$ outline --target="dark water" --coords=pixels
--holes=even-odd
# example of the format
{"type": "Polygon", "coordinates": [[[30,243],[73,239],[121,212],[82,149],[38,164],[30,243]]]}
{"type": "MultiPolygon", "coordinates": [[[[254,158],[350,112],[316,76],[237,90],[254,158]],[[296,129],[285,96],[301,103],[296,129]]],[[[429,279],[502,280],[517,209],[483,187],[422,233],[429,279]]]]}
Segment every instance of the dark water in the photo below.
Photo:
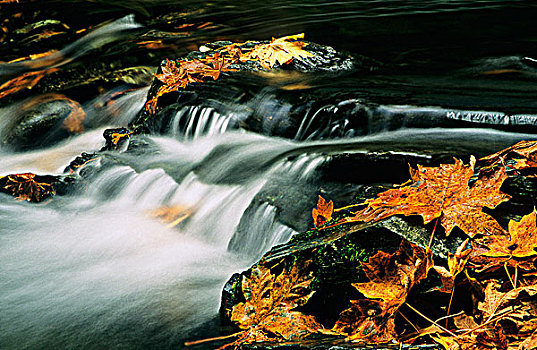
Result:
{"type": "MultiPolygon", "coordinates": [[[[81,152],[98,150],[103,144],[102,131],[109,126],[126,126],[142,107],[154,72],[163,58],[180,56],[208,41],[262,39],[304,32],[307,39],[374,60],[381,69],[333,75],[261,75],[248,78],[239,87],[261,84],[265,87],[254,102],[261,112],[284,118],[292,106],[281,105],[274,96],[283,91],[321,92],[325,95],[341,95],[389,113],[420,113],[442,115],[455,111],[489,112],[523,122],[507,131],[486,129],[475,123],[468,129],[431,128],[392,130],[382,127],[368,136],[300,142],[232,130],[232,123],[241,120],[241,106],[230,99],[228,113],[192,106],[178,114],[167,131],[146,139],[157,152],[118,156],[117,163],[90,179],[83,190],[39,205],[20,202],[0,193],[0,349],[181,349],[184,341],[226,334],[217,317],[221,287],[232,273],[245,269],[272,245],[286,241],[295,231],[290,226],[307,228],[310,210],[320,189],[320,170],[334,155],[370,151],[420,154],[425,159],[434,152],[483,155],[533,136],[537,111],[537,34],[534,23],[537,5],[527,1],[402,1],[396,0],[323,2],[264,1],[23,1],[0,6],[0,85],[27,73],[53,69],[31,88],[11,93],[2,85],[0,103],[0,175],[30,171],[43,174],[58,174],[81,152]],[[59,128],[49,130],[51,135],[38,135],[31,149],[17,147],[7,136],[35,106],[59,99],[58,94],[79,103],[85,114],[84,134],[59,136],[59,128]],[[187,223],[171,228],[150,213],[163,205],[182,205],[193,212],[187,223]],[[274,202],[255,203],[255,197],[267,190],[276,191],[274,202]],[[57,50],[42,58],[12,62],[19,57],[57,50]],[[277,205],[300,208],[291,214],[277,205]]],[[[296,138],[303,140],[319,131],[305,128],[296,138]]],[[[211,343],[197,348],[214,348],[211,343]]]]}

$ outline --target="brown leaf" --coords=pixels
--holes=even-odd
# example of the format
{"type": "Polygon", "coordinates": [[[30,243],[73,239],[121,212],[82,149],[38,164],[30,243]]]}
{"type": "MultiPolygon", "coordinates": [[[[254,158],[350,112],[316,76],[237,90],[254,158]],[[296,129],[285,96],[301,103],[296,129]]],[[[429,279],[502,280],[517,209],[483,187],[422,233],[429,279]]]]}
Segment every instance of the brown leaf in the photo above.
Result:
{"type": "Polygon", "coordinates": [[[537,349],[537,331],[527,338],[519,345],[518,349],[521,350],[532,350],[537,349]]]}
{"type": "Polygon", "coordinates": [[[319,195],[318,199],[317,208],[312,208],[312,215],[315,227],[318,227],[324,224],[332,218],[333,208],[333,202],[331,201],[327,203],[323,197],[319,195]]]}
{"type": "Polygon", "coordinates": [[[156,217],[163,221],[168,223],[168,227],[172,227],[176,226],[183,221],[189,217],[192,213],[191,209],[181,205],[177,205],[173,206],[164,206],[154,210],[149,213],[151,217],[156,217]]]}
{"type": "Polygon", "coordinates": [[[480,177],[470,188],[468,183],[474,172],[475,159],[473,159],[467,167],[459,160],[455,160],[455,164],[444,164],[437,167],[426,167],[418,166],[418,170],[412,174],[414,182],[408,186],[389,190],[379,194],[377,198],[365,201],[369,205],[359,212],[352,218],[345,219],[344,222],[355,221],[378,221],[397,214],[408,215],[421,215],[426,224],[436,218],[441,217],[440,222],[448,235],[456,225],[460,228],[469,236],[473,237],[478,234],[488,235],[495,234],[501,234],[505,232],[495,219],[482,211],[483,207],[493,208],[511,197],[501,192],[500,188],[507,176],[504,169],[502,168],[490,175],[480,177]]]}
{"type": "Polygon", "coordinates": [[[86,117],[86,113],[82,107],[78,102],[65,97],[65,99],[70,107],[71,107],[71,111],[67,117],[66,117],[62,123],[62,128],[66,129],[69,133],[74,134],[79,134],[84,132],[84,121],[86,117]]]}
{"type": "Polygon", "coordinates": [[[353,286],[368,299],[364,299],[351,301],[352,306],[341,314],[333,329],[334,331],[347,334],[349,339],[371,342],[384,342],[391,341],[396,339],[394,318],[398,309],[406,300],[408,294],[412,287],[427,277],[428,270],[434,265],[431,251],[421,248],[405,240],[401,244],[397,252],[390,254],[381,251],[371,257],[367,263],[362,263],[363,271],[371,282],[359,283],[354,283],[353,286]]]}
{"type": "Polygon", "coordinates": [[[442,266],[434,266],[435,271],[440,275],[442,282],[443,288],[438,290],[442,292],[451,293],[454,287],[454,282],[457,275],[464,270],[464,268],[473,249],[465,249],[468,244],[468,240],[465,240],[456,250],[455,254],[448,253],[448,269],[442,266]]]}

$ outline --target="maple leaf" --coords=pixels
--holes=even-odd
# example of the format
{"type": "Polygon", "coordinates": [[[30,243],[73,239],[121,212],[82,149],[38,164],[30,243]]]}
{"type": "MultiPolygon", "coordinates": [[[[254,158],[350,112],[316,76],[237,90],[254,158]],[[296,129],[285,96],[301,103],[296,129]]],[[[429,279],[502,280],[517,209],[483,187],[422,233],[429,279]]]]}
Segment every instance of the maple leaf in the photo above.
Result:
{"type": "Polygon", "coordinates": [[[526,215],[518,222],[514,220],[510,220],[509,225],[509,238],[505,235],[497,235],[486,237],[488,240],[486,247],[490,250],[480,255],[494,257],[508,256],[522,258],[537,255],[537,228],[536,222],[537,217],[535,208],[530,214],[526,215]]]}
{"type": "Polygon", "coordinates": [[[483,207],[494,208],[499,204],[508,200],[510,196],[500,192],[500,188],[507,176],[503,167],[491,174],[482,176],[469,188],[468,182],[474,173],[475,158],[472,157],[470,165],[465,166],[462,161],[455,159],[455,164],[443,164],[438,167],[423,167],[418,165],[418,169],[410,172],[414,183],[408,186],[389,190],[379,194],[377,198],[366,200],[368,206],[353,217],[344,219],[341,223],[358,221],[375,222],[396,214],[409,215],[422,215],[425,224],[440,216],[440,222],[445,229],[448,236],[456,225],[463,230],[468,236],[473,237],[478,234],[488,235],[495,234],[504,234],[504,230],[494,218],[482,211],[483,207]]]}
{"type": "Polygon", "coordinates": [[[262,341],[299,340],[324,328],[312,316],[306,315],[292,309],[305,304],[314,293],[308,289],[313,279],[310,275],[302,275],[296,263],[290,271],[285,270],[278,276],[273,275],[269,269],[259,265],[252,268],[250,278],[243,276],[242,283],[243,294],[246,301],[237,304],[232,308],[231,320],[237,323],[239,327],[245,331],[235,342],[225,346],[237,346],[241,344],[262,341]]]}
{"type": "Polygon", "coordinates": [[[497,162],[502,160],[506,158],[510,153],[514,153],[526,158],[533,154],[537,152],[537,141],[521,141],[516,144],[512,146],[500,151],[488,156],[481,158],[480,161],[492,161],[497,162]]]}
{"type": "Polygon", "coordinates": [[[187,73],[181,65],[177,66],[176,62],[166,59],[166,64],[161,67],[163,73],[159,74],[155,74],[155,77],[167,86],[177,88],[182,87],[186,87],[188,84],[187,73]]]}
{"type": "Polygon", "coordinates": [[[271,42],[267,44],[259,44],[255,46],[253,50],[241,56],[241,61],[253,60],[257,59],[262,67],[267,69],[271,69],[277,64],[282,65],[290,63],[295,58],[301,59],[301,58],[314,56],[309,52],[302,49],[307,45],[307,43],[295,40],[304,38],[304,33],[296,35],[288,36],[276,39],[274,37],[271,42]]]}
{"type": "Polygon", "coordinates": [[[369,259],[368,263],[362,263],[363,270],[370,282],[351,284],[368,299],[352,300],[352,306],[341,313],[340,317],[333,328],[334,331],[349,335],[348,339],[379,343],[391,341],[396,339],[395,326],[394,322],[396,313],[399,308],[406,300],[408,294],[412,287],[427,277],[427,273],[433,265],[432,254],[430,250],[426,250],[403,239],[399,248],[393,255],[380,251],[369,259]]]}
{"type": "Polygon", "coordinates": [[[319,195],[318,199],[317,208],[312,208],[312,215],[315,227],[318,227],[324,224],[332,218],[333,208],[333,202],[331,201],[327,203],[323,197],[319,195]]]}

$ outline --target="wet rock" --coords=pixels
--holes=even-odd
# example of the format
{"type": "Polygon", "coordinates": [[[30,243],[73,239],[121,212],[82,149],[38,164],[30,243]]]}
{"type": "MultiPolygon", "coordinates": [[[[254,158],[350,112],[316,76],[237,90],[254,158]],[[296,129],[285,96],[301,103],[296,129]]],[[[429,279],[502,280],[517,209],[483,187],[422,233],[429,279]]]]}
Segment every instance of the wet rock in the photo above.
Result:
{"type": "Polygon", "coordinates": [[[10,123],[4,128],[1,137],[2,144],[7,147],[20,151],[50,146],[83,129],[83,125],[84,113],[79,104],[67,98],[51,99],[46,98],[44,102],[38,101],[31,101],[27,104],[20,105],[20,111],[13,111],[20,114],[10,123]]]}
{"type": "MultiPolygon", "coordinates": [[[[326,325],[333,325],[341,311],[348,307],[349,300],[356,299],[360,297],[350,283],[366,282],[367,279],[361,268],[361,263],[366,261],[380,250],[392,254],[399,248],[402,240],[410,241],[424,248],[427,246],[431,230],[422,226],[418,220],[392,217],[386,220],[372,224],[365,223],[344,225],[322,230],[312,229],[294,236],[290,242],[273,248],[261,258],[258,264],[268,267],[279,265],[284,262],[293,264],[308,261],[315,277],[311,287],[315,293],[303,310],[306,314],[314,315],[318,321],[326,325]]],[[[223,295],[221,306],[221,315],[225,320],[229,320],[232,307],[240,299],[242,291],[236,275],[228,283],[227,291],[223,295]]],[[[437,258],[446,260],[448,251],[452,251],[463,241],[462,236],[451,235],[449,239],[436,241],[432,249],[437,258]]],[[[419,285],[422,293],[432,286],[419,285]]],[[[246,271],[243,275],[250,272],[246,271]]]]}
{"type": "MultiPolygon", "coordinates": [[[[234,71],[223,71],[218,80],[190,84],[185,88],[159,96],[158,91],[164,84],[155,78],[148,95],[148,101],[157,100],[155,111],[145,108],[130,126],[137,131],[163,133],[177,114],[186,108],[210,109],[221,115],[234,115],[230,128],[239,127],[269,135],[275,135],[294,138],[301,119],[289,114],[304,115],[304,111],[317,100],[318,96],[310,98],[304,96],[303,91],[292,91],[296,89],[301,90],[300,81],[305,77],[313,78],[321,74],[334,78],[339,74],[345,74],[362,70],[367,71],[378,69],[381,64],[373,59],[359,56],[351,56],[345,53],[338,52],[331,47],[308,42],[304,49],[312,56],[308,57],[294,58],[290,63],[283,65],[276,63],[273,69],[267,70],[256,60],[238,61],[228,67],[234,71]],[[266,113],[266,99],[275,100],[281,115],[273,112],[270,116],[266,113]],[[281,86],[283,90],[274,92],[279,96],[267,95],[261,91],[272,85],[281,86]]],[[[205,44],[202,51],[191,52],[183,59],[204,59],[221,52],[221,48],[234,43],[226,41],[205,44]]],[[[248,50],[266,42],[251,41],[242,45],[241,49],[248,50]]],[[[197,124],[200,120],[191,120],[189,124],[197,124]]],[[[181,123],[179,119],[176,123],[179,127],[181,123]]],[[[161,67],[158,73],[163,73],[161,67]]],[[[163,60],[162,65],[167,63],[163,60]]]]}

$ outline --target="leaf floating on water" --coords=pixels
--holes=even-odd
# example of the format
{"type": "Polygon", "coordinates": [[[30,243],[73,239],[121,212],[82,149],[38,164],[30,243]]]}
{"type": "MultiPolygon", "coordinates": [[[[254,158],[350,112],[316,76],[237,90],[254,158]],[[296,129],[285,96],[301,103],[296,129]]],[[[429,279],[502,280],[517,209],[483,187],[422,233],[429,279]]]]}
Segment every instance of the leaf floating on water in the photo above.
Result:
{"type": "Polygon", "coordinates": [[[349,222],[356,221],[375,222],[396,214],[409,215],[422,215],[425,224],[440,216],[440,222],[445,229],[448,236],[456,225],[471,237],[480,234],[484,235],[503,234],[505,231],[493,217],[481,210],[485,207],[494,208],[499,204],[508,200],[510,196],[501,192],[500,188],[507,176],[503,167],[490,175],[480,177],[470,188],[469,181],[473,176],[475,160],[474,158],[467,167],[462,161],[455,159],[455,164],[443,164],[438,167],[423,167],[418,165],[417,171],[411,172],[414,183],[408,186],[389,190],[379,194],[377,198],[365,201],[369,205],[351,218],[343,221],[349,222]]]}
{"type": "Polygon", "coordinates": [[[319,195],[317,207],[312,209],[312,215],[315,227],[318,227],[324,224],[332,218],[333,210],[333,202],[331,201],[327,203],[323,197],[319,195]]]}
{"type": "Polygon", "coordinates": [[[173,206],[164,206],[154,210],[150,212],[150,216],[158,218],[163,221],[168,223],[168,227],[174,227],[186,219],[192,214],[191,209],[181,205],[177,205],[173,206]]]}

